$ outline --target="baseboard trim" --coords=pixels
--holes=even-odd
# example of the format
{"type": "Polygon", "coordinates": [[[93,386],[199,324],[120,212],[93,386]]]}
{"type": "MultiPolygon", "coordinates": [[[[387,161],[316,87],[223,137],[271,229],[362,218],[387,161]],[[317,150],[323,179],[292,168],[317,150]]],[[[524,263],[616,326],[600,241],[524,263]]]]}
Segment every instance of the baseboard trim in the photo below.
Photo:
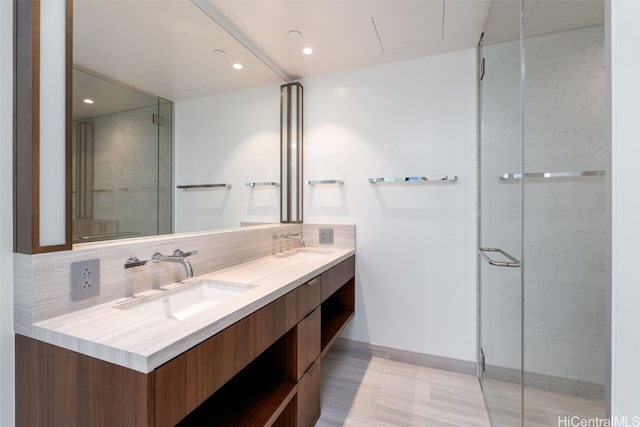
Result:
{"type": "MultiPolygon", "coordinates": [[[[605,386],[601,384],[576,380],[532,372],[524,372],[524,379],[525,388],[529,387],[581,397],[592,399],[603,400],[605,397],[605,386]]],[[[487,365],[483,377],[487,378],[516,384],[520,384],[520,372],[515,369],[491,365],[487,365]]]]}
{"type": "Polygon", "coordinates": [[[439,356],[415,352],[371,344],[369,343],[351,340],[338,337],[334,343],[334,347],[355,357],[377,357],[400,362],[470,375],[476,376],[476,363],[471,361],[466,361],[439,356]]]}

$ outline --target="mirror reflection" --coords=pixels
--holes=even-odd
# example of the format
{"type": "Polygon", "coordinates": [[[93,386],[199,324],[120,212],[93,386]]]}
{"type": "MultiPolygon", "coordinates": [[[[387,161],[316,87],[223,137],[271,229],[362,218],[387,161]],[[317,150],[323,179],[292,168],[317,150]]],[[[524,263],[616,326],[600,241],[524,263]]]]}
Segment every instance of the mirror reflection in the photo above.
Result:
{"type": "Polygon", "coordinates": [[[74,3],[73,192],[73,243],[179,232],[197,231],[279,221],[279,131],[279,89],[282,79],[239,43],[194,3],[184,0],[161,2],[78,1],[74,3]],[[228,184],[224,187],[211,187],[220,183],[228,184]]]}
{"type": "Polygon", "coordinates": [[[142,94],[78,70],[74,68],[74,104],[72,173],[73,239],[74,243],[90,241],[171,233],[172,228],[171,214],[172,138],[173,109],[170,101],[142,94]]]}

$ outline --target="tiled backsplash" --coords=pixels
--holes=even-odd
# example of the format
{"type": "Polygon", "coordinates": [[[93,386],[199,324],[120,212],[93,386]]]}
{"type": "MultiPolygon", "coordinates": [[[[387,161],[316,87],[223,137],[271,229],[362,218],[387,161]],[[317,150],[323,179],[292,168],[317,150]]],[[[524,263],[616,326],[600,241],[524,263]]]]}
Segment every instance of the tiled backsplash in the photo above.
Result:
{"type": "Polygon", "coordinates": [[[16,332],[27,331],[32,324],[46,319],[132,295],[181,280],[185,278],[185,268],[179,264],[171,263],[154,264],[150,262],[143,266],[125,269],[124,264],[129,257],[135,256],[143,260],[149,260],[154,253],[172,254],[178,248],[186,251],[199,250],[198,255],[189,258],[196,276],[269,255],[298,245],[297,241],[291,239],[274,241],[272,237],[274,233],[288,232],[297,233],[304,231],[303,235],[310,246],[318,244],[318,228],[334,227],[334,247],[355,246],[355,225],[329,225],[275,224],[200,233],[192,233],[134,239],[101,243],[87,244],[70,251],[32,255],[14,254],[15,320],[16,332]],[[97,296],[73,302],[70,297],[70,263],[95,258],[100,259],[100,292],[97,296]]]}

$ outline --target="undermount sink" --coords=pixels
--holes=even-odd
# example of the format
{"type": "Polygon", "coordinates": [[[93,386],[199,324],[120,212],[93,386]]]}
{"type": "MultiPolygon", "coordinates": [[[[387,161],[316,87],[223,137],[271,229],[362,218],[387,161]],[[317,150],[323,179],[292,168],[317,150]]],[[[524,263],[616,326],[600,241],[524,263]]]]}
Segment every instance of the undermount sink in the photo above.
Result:
{"type": "Polygon", "coordinates": [[[277,258],[291,260],[307,260],[318,259],[324,257],[333,253],[333,250],[321,249],[301,248],[296,250],[279,253],[273,256],[277,258]]]}
{"type": "Polygon", "coordinates": [[[127,303],[116,307],[125,310],[166,319],[183,320],[209,309],[223,302],[236,297],[254,288],[254,285],[224,282],[206,279],[201,279],[182,288],[153,298],[148,301],[127,303]]]}

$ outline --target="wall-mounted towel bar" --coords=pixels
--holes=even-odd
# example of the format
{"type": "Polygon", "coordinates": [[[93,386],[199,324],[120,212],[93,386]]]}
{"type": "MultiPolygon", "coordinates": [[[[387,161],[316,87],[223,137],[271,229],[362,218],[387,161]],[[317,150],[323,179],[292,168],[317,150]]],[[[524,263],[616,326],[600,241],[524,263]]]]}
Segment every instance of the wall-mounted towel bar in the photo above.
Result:
{"type": "Polygon", "coordinates": [[[175,188],[180,189],[188,189],[209,188],[230,188],[233,186],[230,184],[223,183],[220,183],[216,184],[207,184],[185,185],[179,185],[175,188]]]}
{"type": "Polygon", "coordinates": [[[275,187],[279,186],[279,183],[271,181],[266,181],[264,182],[249,182],[245,183],[246,186],[254,188],[255,187],[273,186],[275,187]]]}
{"type": "Polygon", "coordinates": [[[116,233],[107,233],[88,235],[79,236],[75,238],[75,241],[89,242],[91,241],[106,240],[115,239],[125,237],[130,237],[135,236],[140,234],[140,232],[118,232],[116,233]]]}
{"type": "Polygon", "coordinates": [[[451,182],[459,180],[457,176],[426,177],[415,176],[413,177],[392,177],[370,178],[367,180],[371,183],[387,183],[410,182],[440,182],[447,181],[451,182]]]}
{"type": "Polygon", "coordinates": [[[602,176],[606,175],[606,171],[602,170],[593,170],[589,171],[581,171],[559,172],[549,172],[527,173],[507,173],[500,175],[501,180],[520,179],[524,176],[526,178],[558,178],[573,177],[596,176],[602,176]]]}
{"type": "Polygon", "coordinates": [[[334,184],[336,184],[340,185],[344,184],[344,181],[339,179],[328,179],[324,180],[308,180],[307,183],[309,185],[334,184]]]}

